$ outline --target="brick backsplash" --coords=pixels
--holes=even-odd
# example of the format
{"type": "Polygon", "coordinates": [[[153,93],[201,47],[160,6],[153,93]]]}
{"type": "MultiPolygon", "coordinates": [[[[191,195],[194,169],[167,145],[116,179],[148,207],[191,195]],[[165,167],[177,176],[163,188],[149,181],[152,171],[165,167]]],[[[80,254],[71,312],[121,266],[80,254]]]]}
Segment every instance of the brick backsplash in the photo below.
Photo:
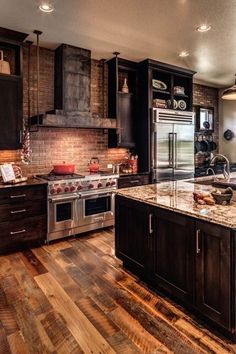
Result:
{"type": "MultiPolygon", "coordinates": [[[[60,163],[63,161],[70,162],[75,164],[78,172],[85,170],[91,157],[97,156],[100,160],[102,169],[106,167],[107,163],[121,163],[127,155],[127,149],[107,149],[107,133],[100,129],[52,128],[40,128],[38,132],[32,132],[30,136],[32,155],[30,165],[22,165],[20,161],[20,151],[0,151],[0,162],[16,162],[21,165],[25,174],[28,175],[39,173],[45,173],[50,171],[54,163],[60,163]]],[[[40,47],[40,84],[39,105],[40,113],[54,109],[54,51],[40,47]]],[[[91,68],[91,113],[102,117],[107,117],[107,70],[104,71],[103,61],[92,60],[91,68]]],[[[194,84],[194,104],[213,106],[218,117],[217,107],[218,93],[217,89],[213,89],[202,85],[194,84]]],[[[31,102],[31,115],[36,114],[37,77],[36,76],[36,47],[32,45],[31,52],[30,90],[31,102]]],[[[24,93],[23,106],[25,119],[27,118],[28,112],[28,77],[27,60],[28,50],[25,46],[23,55],[24,75],[23,81],[24,93]]],[[[217,117],[216,135],[218,136],[218,119],[217,117]]]]}

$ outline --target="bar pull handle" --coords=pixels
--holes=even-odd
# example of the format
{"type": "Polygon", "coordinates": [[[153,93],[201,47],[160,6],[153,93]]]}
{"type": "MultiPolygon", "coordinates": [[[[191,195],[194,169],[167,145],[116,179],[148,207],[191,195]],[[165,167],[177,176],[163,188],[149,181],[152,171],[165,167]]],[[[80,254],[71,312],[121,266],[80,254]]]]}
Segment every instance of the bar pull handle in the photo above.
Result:
{"type": "Polygon", "coordinates": [[[13,199],[18,198],[22,198],[26,197],[26,194],[21,194],[23,195],[11,195],[10,198],[13,199]]]}
{"type": "Polygon", "coordinates": [[[11,214],[17,214],[26,212],[26,209],[22,209],[20,210],[10,211],[11,214]]]}
{"type": "Polygon", "coordinates": [[[134,180],[131,180],[130,182],[131,184],[138,183],[141,181],[138,179],[134,180]]]}
{"type": "Polygon", "coordinates": [[[200,233],[200,229],[196,230],[196,253],[199,254],[200,254],[201,249],[199,247],[199,241],[200,233]]]}
{"type": "Polygon", "coordinates": [[[27,231],[24,229],[21,230],[13,232],[10,232],[10,235],[14,235],[24,233],[27,231]]]}
{"type": "Polygon", "coordinates": [[[152,222],[153,214],[150,213],[149,216],[149,234],[152,234],[153,233],[152,222]]]}

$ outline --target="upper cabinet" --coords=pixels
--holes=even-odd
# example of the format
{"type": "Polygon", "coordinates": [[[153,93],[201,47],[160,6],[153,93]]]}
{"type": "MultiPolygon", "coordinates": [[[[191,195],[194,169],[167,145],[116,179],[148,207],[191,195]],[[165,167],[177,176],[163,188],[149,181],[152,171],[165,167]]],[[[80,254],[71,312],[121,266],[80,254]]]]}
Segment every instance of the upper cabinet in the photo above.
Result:
{"type": "Polygon", "coordinates": [[[109,129],[108,142],[108,147],[120,147],[131,148],[135,147],[135,126],[136,106],[137,84],[137,76],[136,63],[116,57],[107,62],[108,66],[108,117],[111,118],[116,119],[117,123],[117,129],[109,129]]]}
{"type": "Polygon", "coordinates": [[[23,118],[23,94],[22,47],[22,41],[26,38],[26,34],[0,28],[0,104],[0,122],[1,130],[0,149],[17,149],[21,148],[22,144],[23,118]]]}

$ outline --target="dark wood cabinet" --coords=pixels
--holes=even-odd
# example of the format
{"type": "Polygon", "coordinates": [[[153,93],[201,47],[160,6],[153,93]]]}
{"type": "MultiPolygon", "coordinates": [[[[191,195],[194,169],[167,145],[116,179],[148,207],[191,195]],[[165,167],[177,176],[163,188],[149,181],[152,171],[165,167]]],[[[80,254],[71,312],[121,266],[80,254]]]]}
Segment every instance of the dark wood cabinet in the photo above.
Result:
{"type": "Polygon", "coordinates": [[[146,174],[140,174],[128,175],[120,176],[118,180],[118,188],[125,188],[149,184],[149,175],[148,173],[146,174]]]}
{"type": "Polygon", "coordinates": [[[16,250],[22,247],[30,247],[36,244],[42,243],[46,240],[47,228],[47,184],[42,185],[20,186],[9,187],[0,189],[0,253],[5,253],[9,251],[16,250]]]}
{"type": "Polygon", "coordinates": [[[22,43],[9,39],[10,38],[14,37],[22,39],[28,35],[4,29],[0,29],[0,49],[4,54],[4,59],[9,63],[10,69],[10,74],[0,74],[0,122],[1,130],[0,149],[18,149],[22,147],[23,117],[23,94],[22,47],[22,43]],[[9,33],[13,35],[8,36],[9,33]]]}
{"type": "Polygon", "coordinates": [[[182,300],[190,302],[193,301],[194,289],[194,221],[190,218],[184,215],[173,213],[160,209],[152,208],[152,226],[153,230],[152,237],[152,265],[150,268],[150,274],[149,276],[152,283],[165,290],[170,294],[182,300]]]}
{"type": "Polygon", "coordinates": [[[230,245],[231,235],[230,230],[213,224],[198,221],[196,224],[196,305],[199,311],[200,311],[207,317],[220,324],[227,329],[231,327],[231,322],[230,318],[231,314],[231,305],[230,296],[231,292],[230,273],[230,245]]]}
{"type": "Polygon", "coordinates": [[[115,242],[116,256],[123,260],[124,266],[142,278],[146,276],[146,264],[148,256],[148,238],[149,240],[148,231],[148,207],[143,204],[117,196],[116,199],[115,215],[116,223],[116,237],[115,242]]]}
{"type": "Polygon", "coordinates": [[[108,134],[108,148],[120,147],[131,148],[135,147],[135,125],[137,93],[137,81],[136,63],[116,57],[107,62],[108,68],[108,117],[111,118],[116,119],[117,125],[117,129],[109,129],[108,134]],[[124,83],[125,79],[129,89],[129,93],[122,92],[122,87],[124,83]]]}
{"type": "Polygon", "coordinates": [[[155,288],[179,301],[208,322],[214,325],[235,340],[236,326],[235,322],[236,314],[236,303],[235,299],[236,285],[235,277],[236,271],[235,263],[236,254],[235,250],[236,238],[235,231],[209,222],[197,220],[185,215],[159,208],[117,195],[116,200],[116,217],[115,224],[116,256],[123,261],[126,268],[149,283],[155,288]]]}

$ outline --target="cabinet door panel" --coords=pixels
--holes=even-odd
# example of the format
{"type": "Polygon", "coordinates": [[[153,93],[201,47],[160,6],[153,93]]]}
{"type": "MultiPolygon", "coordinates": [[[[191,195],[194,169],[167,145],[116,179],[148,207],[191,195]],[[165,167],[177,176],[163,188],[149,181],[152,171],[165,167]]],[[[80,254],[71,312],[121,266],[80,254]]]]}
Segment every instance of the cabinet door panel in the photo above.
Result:
{"type": "Polygon", "coordinates": [[[0,77],[0,122],[1,130],[0,149],[16,149],[21,147],[21,132],[23,124],[22,111],[22,82],[20,78],[16,78],[2,75],[0,77]]]}
{"type": "Polygon", "coordinates": [[[194,222],[188,217],[171,212],[157,209],[154,213],[154,228],[153,241],[154,255],[152,269],[152,281],[171,294],[183,300],[190,300],[193,298],[194,258],[194,222]]]}
{"type": "Polygon", "coordinates": [[[115,234],[116,256],[124,261],[125,267],[129,269],[141,277],[145,276],[145,271],[147,259],[148,235],[148,210],[147,206],[129,199],[116,196],[116,223],[115,234]]]}
{"type": "Polygon", "coordinates": [[[202,222],[197,222],[198,238],[197,242],[198,246],[198,251],[196,259],[197,288],[196,291],[197,294],[196,299],[198,308],[206,316],[222,325],[226,328],[230,328],[230,230],[228,230],[219,226],[202,222]]]}

